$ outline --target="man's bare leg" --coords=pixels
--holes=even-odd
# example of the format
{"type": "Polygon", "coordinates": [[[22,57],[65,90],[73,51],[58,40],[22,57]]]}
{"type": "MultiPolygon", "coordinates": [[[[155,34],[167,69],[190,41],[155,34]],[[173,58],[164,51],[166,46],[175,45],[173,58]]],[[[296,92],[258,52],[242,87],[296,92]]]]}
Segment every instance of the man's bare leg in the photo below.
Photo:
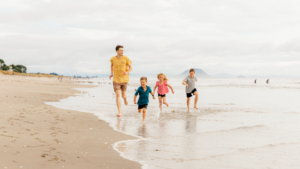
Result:
{"type": "Polygon", "coordinates": [[[122,91],[122,97],[124,100],[124,104],[127,105],[128,105],[127,96],[126,95],[126,91],[122,91]]]}
{"type": "Polygon", "coordinates": [[[198,110],[197,104],[198,98],[198,92],[194,92],[195,98],[194,104],[194,108],[198,110]]]}
{"type": "Polygon", "coordinates": [[[188,111],[189,113],[189,108],[190,98],[189,96],[187,99],[187,105],[188,111]]]}
{"type": "Polygon", "coordinates": [[[120,90],[116,90],[115,94],[116,92],[116,102],[118,109],[119,114],[116,116],[121,117],[121,103],[120,96],[121,98],[120,90]]]}

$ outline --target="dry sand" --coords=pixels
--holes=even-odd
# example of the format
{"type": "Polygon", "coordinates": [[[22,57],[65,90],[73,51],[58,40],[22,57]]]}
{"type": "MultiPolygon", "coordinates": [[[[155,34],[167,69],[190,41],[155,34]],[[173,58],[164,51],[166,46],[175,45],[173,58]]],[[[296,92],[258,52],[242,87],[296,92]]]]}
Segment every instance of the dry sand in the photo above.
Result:
{"type": "Polygon", "coordinates": [[[121,157],[118,152],[113,149],[112,144],[118,141],[130,139],[131,140],[136,138],[115,131],[105,122],[100,120],[92,114],[69,110],[60,109],[44,104],[44,102],[56,101],[73,95],[78,92],[70,88],[89,87],[75,84],[67,80],[60,82],[53,78],[43,78],[23,77],[4,75],[0,75],[0,169],[11,169],[16,168],[31,169],[50,169],[67,168],[74,169],[113,168],[120,169],[124,168],[128,169],[141,168],[139,163],[127,160],[121,157]]]}

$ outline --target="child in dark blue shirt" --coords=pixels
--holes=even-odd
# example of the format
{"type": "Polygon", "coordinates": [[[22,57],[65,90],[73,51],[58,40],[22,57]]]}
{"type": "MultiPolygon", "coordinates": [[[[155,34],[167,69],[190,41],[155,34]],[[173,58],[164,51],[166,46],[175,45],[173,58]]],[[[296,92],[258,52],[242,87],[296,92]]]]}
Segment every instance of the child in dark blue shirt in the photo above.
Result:
{"type": "Polygon", "coordinates": [[[149,94],[150,92],[153,97],[153,99],[155,99],[154,95],[150,87],[146,85],[147,83],[147,78],[145,77],[141,77],[140,81],[141,83],[141,85],[137,90],[134,97],[134,104],[138,104],[138,111],[140,114],[143,108],[143,118],[142,122],[146,121],[145,120],[146,115],[146,111],[149,101],[149,94]],[[136,98],[138,94],[140,95],[139,98],[138,102],[136,102],[136,98]]]}

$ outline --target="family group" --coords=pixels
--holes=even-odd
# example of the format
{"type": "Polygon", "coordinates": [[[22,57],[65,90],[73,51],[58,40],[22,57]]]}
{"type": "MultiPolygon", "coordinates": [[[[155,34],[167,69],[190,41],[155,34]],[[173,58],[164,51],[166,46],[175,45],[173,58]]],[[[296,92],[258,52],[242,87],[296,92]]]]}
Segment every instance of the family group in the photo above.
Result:
{"type": "MultiPolygon", "coordinates": [[[[121,94],[124,101],[125,105],[128,105],[128,102],[126,93],[127,85],[129,81],[129,74],[132,70],[132,62],[128,57],[123,55],[124,51],[124,47],[119,44],[116,48],[117,55],[111,58],[110,63],[111,61],[111,74],[109,77],[110,80],[113,76],[113,87],[116,94],[116,102],[118,110],[118,117],[122,117],[121,108],[121,94]]],[[[143,118],[142,122],[144,122],[146,117],[146,112],[149,102],[149,95],[150,93],[155,100],[154,94],[157,88],[158,97],[160,110],[162,111],[162,104],[164,104],[168,107],[169,106],[166,100],[166,95],[169,91],[169,87],[174,95],[174,89],[168,84],[168,80],[166,75],[162,73],[157,75],[158,80],[153,90],[147,85],[147,77],[141,77],[140,82],[141,86],[136,90],[134,98],[134,104],[138,104],[138,111],[139,113],[143,112],[143,118]],[[136,99],[139,94],[138,102],[136,99]]],[[[183,81],[182,84],[186,86],[187,106],[189,112],[189,108],[190,98],[195,94],[194,108],[197,109],[198,93],[194,83],[198,81],[195,75],[195,69],[190,69],[189,73],[183,81]]]]}

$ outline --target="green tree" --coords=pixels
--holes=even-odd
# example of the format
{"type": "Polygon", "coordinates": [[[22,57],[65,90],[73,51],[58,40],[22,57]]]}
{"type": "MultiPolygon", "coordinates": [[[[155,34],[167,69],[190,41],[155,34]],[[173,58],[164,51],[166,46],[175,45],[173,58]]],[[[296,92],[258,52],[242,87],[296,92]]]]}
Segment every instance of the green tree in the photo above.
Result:
{"type": "Polygon", "coordinates": [[[11,68],[5,64],[2,66],[2,70],[9,70],[11,68]]]}
{"type": "Polygon", "coordinates": [[[11,66],[12,70],[15,72],[23,73],[27,73],[27,67],[26,67],[23,65],[17,65],[11,64],[13,65],[7,66],[3,60],[1,58],[0,60],[0,69],[5,70],[5,71],[10,70],[10,66],[11,66]]]}
{"type": "Polygon", "coordinates": [[[5,63],[4,60],[0,59],[0,70],[1,70],[4,63],[5,63]]]}
{"type": "Polygon", "coordinates": [[[17,67],[13,64],[9,66],[13,67],[12,68],[13,70],[17,67]]]}
{"type": "Polygon", "coordinates": [[[14,67],[16,68],[12,70],[15,72],[22,73],[22,71],[19,67],[14,67]]]}
{"type": "Polygon", "coordinates": [[[26,73],[27,72],[27,68],[25,66],[21,65],[16,65],[16,68],[14,69],[19,69],[20,71],[20,73],[26,73]]]}

